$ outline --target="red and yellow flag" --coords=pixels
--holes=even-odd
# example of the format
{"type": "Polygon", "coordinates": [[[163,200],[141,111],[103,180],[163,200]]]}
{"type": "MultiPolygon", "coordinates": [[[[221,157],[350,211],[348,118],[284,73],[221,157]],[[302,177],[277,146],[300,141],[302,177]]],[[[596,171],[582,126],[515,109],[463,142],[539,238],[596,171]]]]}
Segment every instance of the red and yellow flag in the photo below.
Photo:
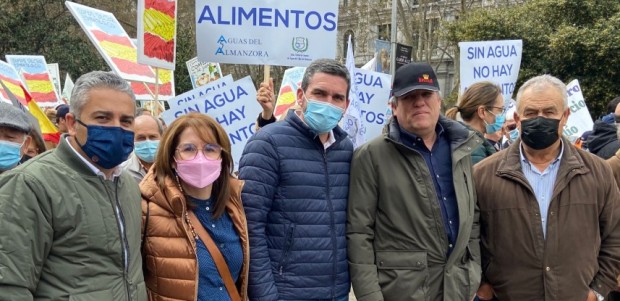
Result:
{"type": "Polygon", "coordinates": [[[27,105],[29,111],[38,121],[44,140],[53,142],[58,144],[60,138],[60,134],[58,130],[54,124],[50,121],[46,115],[41,109],[30,93],[28,91],[21,83],[20,87],[24,93],[27,105]]]}

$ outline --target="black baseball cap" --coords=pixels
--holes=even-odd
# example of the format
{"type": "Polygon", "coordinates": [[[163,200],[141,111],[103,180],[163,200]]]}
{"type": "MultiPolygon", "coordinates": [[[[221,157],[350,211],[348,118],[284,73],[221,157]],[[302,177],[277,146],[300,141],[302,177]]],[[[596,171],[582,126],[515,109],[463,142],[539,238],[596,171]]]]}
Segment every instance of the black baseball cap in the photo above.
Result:
{"type": "Polygon", "coordinates": [[[63,104],[62,104],[56,107],[56,117],[57,119],[61,118],[65,118],[66,114],[69,113],[70,109],[69,105],[63,104]]]}
{"type": "Polygon", "coordinates": [[[392,96],[400,97],[415,90],[421,90],[439,91],[439,84],[435,73],[430,64],[426,63],[414,62],[415,63],[410,63],[401,67],[396,71],[392,88],[392,96]]]}

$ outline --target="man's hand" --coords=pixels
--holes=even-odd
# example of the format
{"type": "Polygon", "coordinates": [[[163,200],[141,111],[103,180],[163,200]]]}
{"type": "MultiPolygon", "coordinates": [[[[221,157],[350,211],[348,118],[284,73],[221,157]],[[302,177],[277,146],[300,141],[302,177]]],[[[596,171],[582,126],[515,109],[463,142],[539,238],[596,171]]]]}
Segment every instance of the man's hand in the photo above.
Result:
{"type": "MultiPolygon", "coordinates": [[[[488,283],[481,283],[481,284],[476,294],[480,300],[492,300],[494,296],[494,292],[492,286],[488,283]]],[[[596,300],[597,299],[593,300],[596,301],[596,300]]]]}
{"type": "Polygon", "coordinates": [[[586,301],[598,301],[598,299],[594,292],[590,289],[588,293],[588,295],[586,301]]]}
{"type": "Polygon", "coordinates": [[[274,92],[274,88],[273,79],[270,79],[269,83],[262,82],[256,96],[258,103],[262,106],[261,119],[268,120],[272,118],[276,100],[274,92]]]}

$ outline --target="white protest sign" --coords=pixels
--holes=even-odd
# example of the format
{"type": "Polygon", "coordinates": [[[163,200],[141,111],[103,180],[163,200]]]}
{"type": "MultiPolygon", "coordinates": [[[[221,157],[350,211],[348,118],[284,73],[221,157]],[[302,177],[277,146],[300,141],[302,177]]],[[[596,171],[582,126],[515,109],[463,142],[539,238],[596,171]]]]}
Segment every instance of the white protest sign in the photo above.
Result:
{"type": "Polygon", "coordinates": [[[137,63],[171,70],[175,70],[177,17],[177,0],[156,1],[148,0],[137,0],[137,6],[138,10],[137,19],[137,63]]]}
{"type": "Polygon", "coordinates": [[[316,58],[335,58],[337,48],[336,39],[339,1],[330,0],[296,1],[259,0],[252,1],[239,0],[197,0],[195,12],[196,20],[196,38],[198,57],[199,61],[240,64],[261,64],[291,66],[306,66],[316,58]]]}
{"type": "Polygon", "coordinates": [[[301,85],[304,73],[306,68],[304,67],[293,67],[285,70],[282,80],[281,86],[279,90],[274,111],[274,116],[279,120],[282,116],[286,116],[286,112],[294,107],[297,99],[297,90],[301,85]]]}
{"type": "Polygon", "coordinates": [[[55,87],[57,92],[61,92],[59,64],[57,63],[53,63],[51,64],[47,64],[47,67],[50,74],[52,78],[52,81],[55,87]]]}
{"type": "Polygon", "coordinates": [[[463,42],[459,42],[460,54],[460,77],[461,83],[459,93],[462,95],[468,87],[477,82],[484,81],[490,81],[496,83],[501,87],[506,105],[512,97],[519,72],[522,54],[522,40],[501,40],[499,41],[463,42]]]}
{"type": "Polygon", "coordinates": [[[177,96],[167,101],[171,109],[176,109],[182,106],[186,103],[192,101],[196,99],[203,98],[207,94],[219,89],[227,86],[233,84],[234,81],[231,74],[212,82],[205,85],[194,89],[177,96]]]}
{"type": "Polygon", "coordinates": [[[203,62],[199,61],[196,56],[195,58],[188,60],[186,64],[193,88],[195,88],[206,85],[210,82],[215,81],[222,77],[222,72],[219,63],[203,62]]]}
{"type": "Polygon", "coordinates": [[[70,77],[69,73],[67,73],[65,79],[65,83],[62,92],[62,97],[64,98],[68,101],[70,101],[71,95],[74,85],[74,83],[70,77]]]}
{"type": "MultiPolygon", "coordinates": [[[[366,135],[367,131],[365,123],[361,120],[361,102],[358,96],[358,86],[355,79],[352,75],[349,81],[350,88],[348,97],[350,102],[340,122],[341,128],[347,133],[353,144],[354,148],[357,148],[366,142],[366,135]]],[[[352,48],[351,37],[349,34],[346,61],[345,65],[350,74],[355,73],[356,71],[353,52],[352,48]]]]}
{"type": "Polygon", "coordinates": [[[247,140],[254,134],[256,125],[256,120],[262,109],[256,101],[256,90],[250,75],[231,84],[207,94],[195,98],[186,102],[174,109],[169,110],[163,113],[165,123],[169,125],[177,118],[192,112],[197,112],[206,114],[214,118],[227,132],[231,143],[233,161],[237,167],[247,140]]]}
{"type": "Polygon", "coordinates": [[[388,120],[386,113],[390,96],[391,84],[391,75],[383,73],[357,68],[354,77],[358,92],[358,98],[360,102],[360,108],[361,118],[366,127],[366,140],[369,141],[380,135],[385,124],[388,120]]]}
{"type": "Polygon", "coordinates": [[[567,84],[568,100],[568,104],[571,111],[566,124],[563,129],[563,134],[568,137],[570,136],[580,137],[585,131],[592,130],[594,124],[583,96],[578,80],[576,79],[567,84]]]}

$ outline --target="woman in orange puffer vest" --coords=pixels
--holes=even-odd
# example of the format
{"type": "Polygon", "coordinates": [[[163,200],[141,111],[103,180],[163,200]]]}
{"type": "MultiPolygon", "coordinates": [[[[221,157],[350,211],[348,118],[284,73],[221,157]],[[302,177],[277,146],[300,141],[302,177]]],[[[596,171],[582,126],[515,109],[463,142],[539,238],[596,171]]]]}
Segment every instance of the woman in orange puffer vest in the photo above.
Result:
{"type": "Polygon", "coordinates": [[[245,300],[249,267],[249,246],[246,219],[239,194],[243,183],[232,176],[233,165],[229,138],[223,128],[212,118],[204,114],[192,113],[179,118],[170,125],[162,138],[153,166],[140,184],[142,196],[143,220],[143,256],[147,289],[150,300],[245,300]],[[227,290],[225,278],[216,264],[217,256],[213,257],[198,233],[197,226],[202,226],[220,251],[233,280],[227,290]],[[231,285],[238,295],[233,298],[229,292],[231,285]]]}

